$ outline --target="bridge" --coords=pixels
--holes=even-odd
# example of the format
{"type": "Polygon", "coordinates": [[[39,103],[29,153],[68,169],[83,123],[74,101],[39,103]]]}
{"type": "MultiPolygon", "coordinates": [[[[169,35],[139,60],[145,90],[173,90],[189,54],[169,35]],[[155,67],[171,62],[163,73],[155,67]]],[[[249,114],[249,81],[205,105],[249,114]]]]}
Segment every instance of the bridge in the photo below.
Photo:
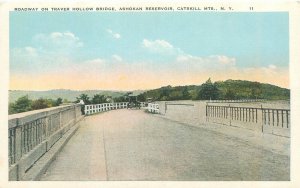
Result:
{"type": "Polygon", "coordinates": [[[260,101],[159,101],[148,105],[142,104],[142,109],[127,109],[127,103],[109,103],[84,106],[85,116],[81,112],[82,105],[77,104],[57,107],[35,111],[22,113],[9,116],[9,181],[19,180],[23,181],[34,180],[46,181],[57,180],[200,180],[277,180],[286,181],[290,179],[290,114],[289,105],[280,102],[260,101]]]}

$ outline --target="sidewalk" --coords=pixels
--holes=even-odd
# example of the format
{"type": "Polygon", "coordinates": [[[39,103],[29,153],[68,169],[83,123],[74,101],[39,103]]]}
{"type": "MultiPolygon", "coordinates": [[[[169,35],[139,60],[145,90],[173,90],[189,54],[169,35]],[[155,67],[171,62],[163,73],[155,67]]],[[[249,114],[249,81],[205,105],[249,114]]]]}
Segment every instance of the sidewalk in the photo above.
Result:
{"type": "Polygon", "coordinates": [[[179,123],[190,126],[202,128],[217,132],[232,137],[240,139],[246,142],[250,145],[259,147],[278,154],[283,155],[290,156],[290,138],[279,136],[273,135],[271,134],[258,132],[251,130],[238,127],[231,126],[213,123],[209,122],[205,124],[195,123],[197,122],[191,123],[189,123],[177,121],[171,119],[163,115],[161,115],[155,114],[155,116],[170,120],[179,123]]]}

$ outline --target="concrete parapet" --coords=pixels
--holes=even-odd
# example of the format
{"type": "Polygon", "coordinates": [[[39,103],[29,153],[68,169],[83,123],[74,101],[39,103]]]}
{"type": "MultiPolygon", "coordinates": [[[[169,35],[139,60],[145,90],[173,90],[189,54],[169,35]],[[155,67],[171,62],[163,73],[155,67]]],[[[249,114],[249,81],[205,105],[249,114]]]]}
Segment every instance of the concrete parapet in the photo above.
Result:
{"type": "Polygon", "coordinates": [[[278,106],[275,101],[271,101],[272,105],[268,105],[268,101],[264,100],[256,100],[251,103],[251,100],[247,100],[247,103],[238,101],[230,101],[227,103],[224,101],[218,103],[215,101],[194,101],[189,100],[185,101],[158,101],[160,112],[166,118],[180,122],[195,125],[205,125],[209,123],[215,123],[224,125],[249,129],[254,131],[282,136],[290,137],[290,113],[288,100],[286,104],[279,100],[278,106]]]}
{"type": "Polygon", "coordinates": [[[80,112],[81,105],[75,104],[77,105],[72,105],[56,107],[45,109],[10,115],[9,118],[8,136],[9,142],[9,181],[20,180],[27,180],[26,175],[40,159],[43,156],[62,138],[64,134],[79,121],[83,118],[80,112]]]}

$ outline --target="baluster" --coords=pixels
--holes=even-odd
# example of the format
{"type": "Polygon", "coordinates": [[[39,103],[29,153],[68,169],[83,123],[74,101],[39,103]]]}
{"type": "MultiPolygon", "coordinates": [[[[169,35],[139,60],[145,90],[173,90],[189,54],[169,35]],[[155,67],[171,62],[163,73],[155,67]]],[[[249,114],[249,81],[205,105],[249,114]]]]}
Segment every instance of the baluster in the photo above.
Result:
{"type": "Polygon", "coordinates": [[[12,131],[13,130],[9,129],[9,138],[8,136],[9,142],[9,165],[13,163],[12,160],[12,154],[13,156],[12,149],[13,151],[12,146],[13,148],[12,144],[13,146],[12,139],[12,131]]]}
{"type": "Polygon", "coordinates": [[[256,107],[255,112],[256,110],[255,114],[256,112],[256,119],[255,117],[256,120],[256,124],[258,121],[258,111],[256,107]]]}
{"type": "Polygon", "coordinates": [[[270,118],[270,110],[268,108],[268,125],[271,125],[270,118]]]}
{"type": "Polygon", "coordinates": [[[12,158],[13,156],[12,161],[14,164],[16,161],[16,128],[13,128],[12,131],[12,158]]]}
{"type": "Polygon", "coordinates": [[[267,125],[267,119],[266,114],[266,110],[263,110],[264,118],[264,124],[267,125]]]}
{"type": "Polygon", "coordinates": [[[25,128],[25,133],[24,131],[25,135],[25,140],[24,145],[25,143],[25,148],[24,152],[27,153],[28,149],[28,126],[26,123],[25,128]]]}
{"type": "Polygon", "coordinates": [[[246,113],[245,111],[246,115],[245,121],[247,122],[248,120],[248,108],[245,108],[246,113]]]}
{"type": "Polygon", "coordinates": [[[275,121],[274,116],[274,110],[270,111],[272,112],[272,124],[274,127],[274,119],[275,121]]]}
{"type": "Polygon", "coordinates": [[[284,117],[284,110],[281,110],[281,114],[282,122],[282,129],[284,126],[284,122],[285,124],[284,117]]]}
{"type": "Polygon", "coordinates": [[[287,122],[286,120],[287,124],[287,128],[289,128],[289,113],[290,112],[286,111],[286,116],[287,122]]]}
{"type": "Polygon", "coordinates": [[[277,128],[279,125],[279,112],[280,111],[276,110],[276,114],[277,124],[277,128]]]}

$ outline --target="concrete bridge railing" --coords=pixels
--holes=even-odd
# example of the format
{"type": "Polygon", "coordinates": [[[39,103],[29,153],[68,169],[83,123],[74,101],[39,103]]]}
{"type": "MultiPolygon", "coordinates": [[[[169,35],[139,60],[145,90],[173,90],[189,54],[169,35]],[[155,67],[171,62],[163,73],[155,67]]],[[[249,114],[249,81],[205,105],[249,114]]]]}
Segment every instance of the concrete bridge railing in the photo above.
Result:
{"type": "Polygon", "coordinates": [[[263,132],[264,133],[270,133],[282,136],[290,137],[290,109],[266,108],[246,107],[234,106],[210,105],[206,105],[206,117],[208,122],[212,122],[232,126],[242,127],[244,128],[263,132]]]}
{"type": "Polygon", "coordinates": [[[89,115],[97,113],[111,110],[116,109],[122,109],[127,108],[128,102],[122,102],[118,103],[105,103],[99,104],[85,105],[85,107],[84,111],[86,115],[89,115]]]}
{"type": "Polygon", "coordinates": [[[206,102],[211,103],[247,103],[258,102],[262,102],[267,100],[265,99],[239,99],[237,100],[210,100],[206,102]]]}
{"type": "Polygon", "coordinates": [[[77,104],[72,105],[62,106],[27,112],[11,115],[9,115],[8,138],[9,143],[8,147],[9,171],[9,180],[23,180],[24,176],[27,172],[44,154],[48,152],[55,143],[74,125],[83,118],[81,111],[81,105],[77,104]]]}
{"type": "MultiPolygon", "coordinates": [[[[128,102],[120,102],[118,103],[105,103],[97,104],[85,105],[85,107],[84,111],[86,115],[89,115],[101,112],[103,112],[111,110],[119,109],[123,109],[128,107],[128,102]]],[[[140,107],[145,107],[146,105],[146,103],[144,102],[140,102],[140,107]]]]}
{"type": "Polygon", "coordinates": [[[147,108],[148,112],[154,113],[158,113],[156,114],[160,113],[159,108],[159,104],[157,103],[148,103],[148,104],[147,108]]]}
{"type": "Polygon", "coordinates": [[[253,103],[237,100],[239,101],[215,101],[212,103],[209,101],[193,101],[189,100],[183,101],[158,101],[155,103],[159,104],[159,113],[168,119],[197,126],[209,125],[209,123],[213,123],[248,129],[258,132],[290,137],[290,129],[291,125],[290,120],[290,108],[289,101],[274,100],[270,101],[263,100],[259,101],[253,98],[253,103]]]}

